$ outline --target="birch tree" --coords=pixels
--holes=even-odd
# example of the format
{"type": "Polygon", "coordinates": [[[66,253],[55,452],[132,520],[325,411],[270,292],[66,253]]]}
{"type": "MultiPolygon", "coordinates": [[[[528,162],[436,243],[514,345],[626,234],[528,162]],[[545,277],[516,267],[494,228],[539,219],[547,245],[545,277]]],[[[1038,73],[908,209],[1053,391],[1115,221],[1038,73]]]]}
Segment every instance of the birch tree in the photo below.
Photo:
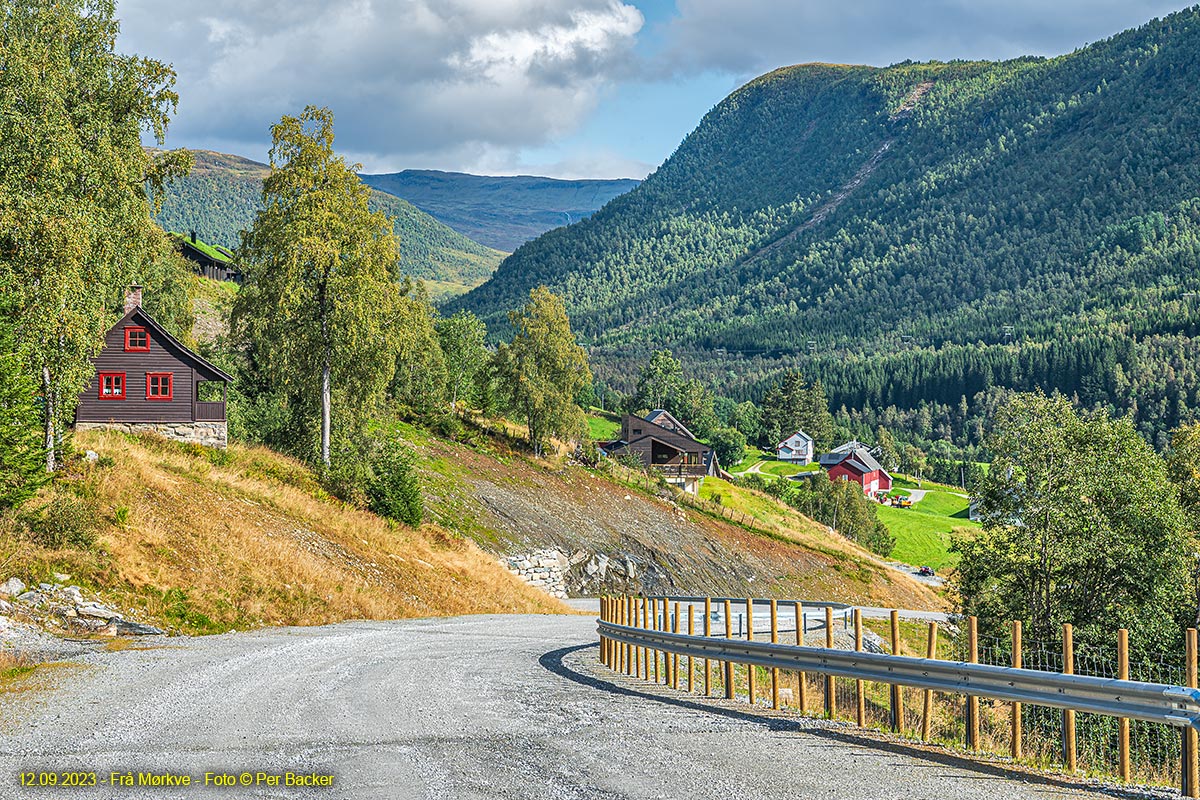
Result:
{"type": "Polygon", "coordinates": [[[175,73],[162,62],[115,52],[118,25],[111,0],[0,0],[0,294],[4,306],[13,309],[10,318],[22,366],[39,387],[46,469],[56,469],[63,425],[93,373],[89,358],[100,350],[105,332],[115,320],[123,286],[140,280],[139,272],[168,246],[151,218],[153,203],[165,181],[189,169],[190,155],[182,151],[154,156],[142,148],[141,135],[147,131],[161,145],[178,99],[173,89],[175,73]]]}
{"type": "Polygon", "coordinates": [[[346,413],[368,408],[386,389],[395,369],[398,288],[389,277],[398,252],[391,219],[382,213],[368,210],[369,189],[356,177],[361,165],[350,165],[334,153],[333,115],[328,109],[309,106],[298,116],[285,116],[272,128],[271,171],[263,186],[263,208],[244,237],[238,252],[245,279],[232,313],[233,330],[253,348],[263,374],[280,389],[298,396],[306,407],[319,409],[317,458],[327,469],[331,462],[332,403],[335,395],[350,406],[346,413]]]}

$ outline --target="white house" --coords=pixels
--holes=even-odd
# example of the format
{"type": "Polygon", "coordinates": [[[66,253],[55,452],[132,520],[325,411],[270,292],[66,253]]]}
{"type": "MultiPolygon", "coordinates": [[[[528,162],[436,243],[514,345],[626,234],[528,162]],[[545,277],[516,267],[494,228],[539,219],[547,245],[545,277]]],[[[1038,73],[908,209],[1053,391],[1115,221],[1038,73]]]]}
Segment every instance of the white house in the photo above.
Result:
{"type": "Polygon", "coordinates": [[[814,450],[814,440],[802,430],[798,430],[786,439],[775,446],[778,460],[807,465],[813,460],[814,450]]]}

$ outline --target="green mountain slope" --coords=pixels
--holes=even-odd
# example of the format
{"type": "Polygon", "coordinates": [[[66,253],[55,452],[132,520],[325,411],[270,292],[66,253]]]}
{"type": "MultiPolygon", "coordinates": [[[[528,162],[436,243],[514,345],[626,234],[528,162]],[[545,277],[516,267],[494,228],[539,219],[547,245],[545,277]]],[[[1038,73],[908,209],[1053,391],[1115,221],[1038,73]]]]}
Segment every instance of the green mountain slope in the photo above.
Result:
{"type": "MultiPolygon", "coordinates": [[[[238,231],[249,227],[261,203],[262,180],[269,170],[267,166],[241,157],[205,151],[195,151],[195,167],[190,175],[169,187],[158,222],[166,229],[186,232],[195,231],[199,237],[215,244],[231,247],[238,245],[238,231]]],[[[395,230],[401,242],[401,262],[404,273],[451,287],[476,285],[492,273],[504,254],[476,242],[444,225],[405,201],[386,193],[372,191],[371,208],[384,211],[395,219],[395,230]]]]}
{"type": "Polygon", "coordinates": [[[576,331],[592,346],[598,376],[622,387],[630,378],[629,363],[656,347],[671,346],[699,373],[731,394],[753,395],[777,369],[793,365],[825,381],[834,409],[958,403],[994,386],[1059,388],[1089,403],[1133,410],[1146,433],[1154,433],[1187,417],[1200,392],[1192,338],[1200,324],[1200,137],[1200,9],[1190,9],[1056,59],[1027,58],[1001,63],[902,64],[887,69],[811,64],[777,70],[739,89],[710,112],[670,159],[635,190],[613,201],[590,219],[549,233],[517,250],[485,285],[458,301],[496,325],[532,286],[543,283],[566,296],[576,331]]]}
{"type": "Polygon", "coordinates": [[[586,218],[612,199],[635,188],[639,182],[631,179],[601,180],[565,180],[528,176],[483,176],[427,170],[407,170],[399,173],[360,176],[368,185],[406,200],[445,224],[479,242],[510,252],[525,242],[549,230],[586,218]]]}

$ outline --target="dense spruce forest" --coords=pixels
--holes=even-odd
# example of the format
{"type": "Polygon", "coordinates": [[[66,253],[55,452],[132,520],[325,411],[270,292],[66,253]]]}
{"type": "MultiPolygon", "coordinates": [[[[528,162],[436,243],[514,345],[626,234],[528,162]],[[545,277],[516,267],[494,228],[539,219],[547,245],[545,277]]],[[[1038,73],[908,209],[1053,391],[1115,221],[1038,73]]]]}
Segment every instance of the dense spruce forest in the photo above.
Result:
{"type": "Polygon", "coordinates": [[[588,217],[612,199],[636,187],[639,181],[631,179],[585,179],[569,180],[532,176],[484,176],[432,170],[405,170],[397,173],[359,175],[364,182],[376,189],[404,199],[443,223],[476,241],[507,252],[547,231],[588,217]]]}
{"type": "MultiPolygon", "coordinates": [[[[270,170],[266,165],[236,156],[206,151],[194,151],[195,164],[191,173],[167,187],[162,210],[156,219],[165,229],[186,233],[194,231],[204,240],[230,248],[238,246],[238,231],[248,229],[261,205],[262,181],[270,170]]],[[[474,286],[492,273],[504,254],[476,242],[444,225],[405,201],[386,193],[375,191],[370,196],[371,209],[385,212],[395,220],[395,231],[400,241],[400,269],[404,274],[430,281],[462,286],[474,286]]]]}
{"type": "Polygon", "coordinates": [[[1139,431],[1159,447],[1200,402],[1196,336],[1200,315],[1200,8],[1192,8],[1057,58],[1025,58],[999,63],[903,63],[887,68],[809,64],[781,69],[754,80],[715,107],[669,159],[636,190],[617,198],[588,220],[546,234],[515,251],[488,282],[454,303],[480,314],[495,333],[503,332],[503,314],[539,283],[563,295],[600,380],[628,392],[632,365],[665,346],[719,394],[758,401],[784,368],[821,380],[842,426],[868,432],[884,422],[918,439],[948,436],[960,447],[979,443],[985,411],[1005,389],[1053,389],[1118,414],[1132,413],[1139,431]]]}

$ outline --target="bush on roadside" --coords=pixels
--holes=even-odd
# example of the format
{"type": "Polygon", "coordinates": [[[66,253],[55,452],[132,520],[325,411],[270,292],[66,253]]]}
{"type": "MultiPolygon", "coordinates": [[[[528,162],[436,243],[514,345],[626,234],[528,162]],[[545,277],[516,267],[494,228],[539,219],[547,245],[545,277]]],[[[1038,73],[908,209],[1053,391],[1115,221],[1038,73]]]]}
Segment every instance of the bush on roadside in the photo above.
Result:
{"type": "Polygon", "coordinates": [[[421,524],[423,517],[423,504],[418,477],[412,467],[410,455],[398,443],[389,441],[382,446],[371,464],[372,476],[367,486],[367,496],[370,509],[379,516],[415,527],[421,524]]]}
{"type": "Polygon", "coordinates": [[[98,529],[99,510],[94,501],[80,497],[73,493],[59,490],[50,495],[49,501],[22,515],[22,520],[28,528],[28,537],[34,544],[50,549],[70,548],[87,550],[94,546],[98,529]]]}

